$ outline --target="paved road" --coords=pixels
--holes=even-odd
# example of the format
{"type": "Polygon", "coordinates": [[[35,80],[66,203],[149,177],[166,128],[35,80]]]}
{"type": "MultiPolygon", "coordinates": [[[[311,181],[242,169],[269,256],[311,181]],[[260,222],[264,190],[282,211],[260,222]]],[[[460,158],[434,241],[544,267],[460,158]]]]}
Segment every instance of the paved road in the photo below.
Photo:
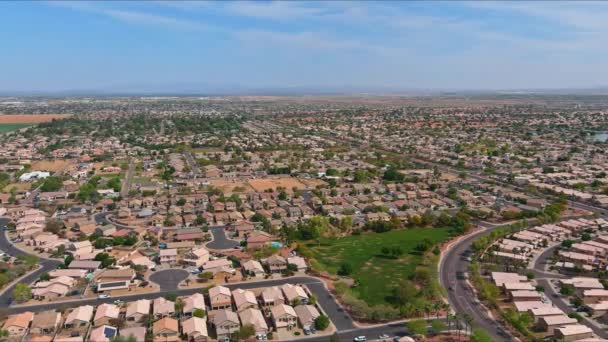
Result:
{"type": "MultiPolygon", "coordinates": [[[[28,255],[28,254],[13,246],[11,242],[7,238],[5,228],[9,220],[5,218],[0,218],[0,250],[12,256],[16,257],[22,255],[28,255]]],[[[23,283],[30,284],[39,278],[41,274],[55,270],[61,262],[57,260],[47,259],[41,259],[40,264],[41,268],[23,278],[19,283],[23,283]]],[[[6,288],[0,296],[0,307],[8,307],[12,302],[12,292],[17,284],[11,286],[6,288]]]]}
{"type": "Polygon", "coordinates": [[[195,177],[200,177],[201,175],[200,169],[197,162],[196,161],[193,157],[192,152],[186,152],[183,154],[187,163],[188,163],[192,173],[195,177]]]}
{"type": "Polygon", "coordinates": [[[168,269],[164,270],[158,271],[149,276],[149,280],[159,285],[161,291],[172,291],[178,289],[178,284],[184,280],[189,276],[189,272],[185,270],[181,269],[168,269]]]}
{"type": "Polygon", "coordinates": [[[209,229],[213,236],[213,241],[207,243],[206,246],[209,248],[217,250],[226,249],[233,249],[241,244],[238,241],[230,239],[226,236],[225,227],[213,227],[209,229]]]}
{"type": "Polygon", "coordinates": [[[479,223],[477,224],[485,227],[485,229],[463,239],[451,247],[443,258],[440,267],[440,280],[443,287],[447,289],[452,288],[452,290],[448,290],[448,299],[454,311],[461,314],[466,313],[470,314],[474,319],[475,325],[487,331],[491,336],[493,341],[508,341],[509,339],[502,337],[499,333],[499,325],[495,320],[488,316],[486,312],[476,299],[475,295],[465,281],[457,279],[457,272],[469,272],[469,262],[462,255],[470,248],[472,244],[478,237],[488,234],[493,230],[501,226],[479,223]]]}
{"type": "MultiPolygon", "coordinates": [[[[335,325],[340,330],[347,330],[354,329],[355,327],[349,315],[341,309],[329,291],[325,288],[320,280],[316,278],[305,276],[296,277],[268,280],[253,282],[234,284],[227,284],[223,285],[233,290],[238,288],[247,289],[260,288],[274,286],[280,286],[288,283],[293,284],[302,284],[307,286],[335,325]]],[[[62,307],[72,307],[89,304],[97,305],[101,303],[112,303],[117,298],[107,298],[103,299],[93,298],[91,299],[85,299],[68,302],[61,302],[47,303],[24,307],[11,307],[7,310],[11,313],[17,313],[25,311],[39,311],[56,309],[62,307]]],[[[201,288],[185,289],[176,289],[172,288],[169,290],[161,290],[160,292],[122,296],[119,298],[123,301],[132,301],[140,299],[152,299],[172,293],[183,296],[201,292],[201,288]]]]}
{"type": "Polygon", "coordinates": [[[123,198],[125,198],[128,196],[133,176],[133,172],[135,167],[135,165],[132,158],[129,161],[129,165],[126,177],[122,185],[121,191],[120,193],[123,198]]]}
{"type": "Polygon", "coordinates": [[[103,212],[95,214],[93,216],[94,221],[99,225],[113,225],[119,228],[128,229],[132,229],[132,227],[113,222],[107,219],[108,214],[109,215],[113,213],[110,211],[105,211],[107,212],[103,212]]]}

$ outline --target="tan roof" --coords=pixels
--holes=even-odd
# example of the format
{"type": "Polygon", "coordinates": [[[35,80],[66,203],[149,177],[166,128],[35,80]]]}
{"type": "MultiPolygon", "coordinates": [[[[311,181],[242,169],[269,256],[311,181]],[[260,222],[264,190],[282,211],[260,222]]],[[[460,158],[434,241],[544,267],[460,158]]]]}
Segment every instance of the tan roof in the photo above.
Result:
{"type": "Polygon", "coordinates": [[[90,305],[85,305],[77,308],[76,308],[68,314],[64,323],[65,324],[69,324],[75,321],[82,321],[86,322],[90,321],[93,315],[94,307],[90,305]]]}
{"type": "Polygon", "coordinates": [[[183,303],[184,301],[183,312],[187,313],[191,312],[196,309],[200,309],[205,310],[206,308],[205,302],[205,298],[202,294],[198,293],[196,293],[188,297],[184,298],[183,303]]]}
{"type": "Polygon", "coordinates": [[[151,301],[146,299],[142,299],[132,302],[128,302],[126,312],[126,317],[130,317],[135,315],[137,314],[148,315],[150,311],[150,307],[151,301]]]}
{"type": "Polygon", "coordinates": [[[231,296],[231,292],[229,288],[222,286],[217,286],[210,288],[208,293],[209,293],[210,298],[216,297],[218,295],[224,295],[231,296]]]}
{"type": "Polygon", "coordinates": [[[262,300],[267,303],[269,302],[273,302],[277,300],[281,300],[283,299],[283,295],[281,291],[277,286],[272,286],[274,287],[269,287],[263,290],[262,295],[262,300]]]}
{"type": "Polygon", "coordinates": [[[237,290],[232,291],[232,293],[237,310],[238,309],[247,304],[257,305],[257,301],[254,293],[251,291],[239,289],[235,289],[237,290]]]}
{"type": "Polygon", "coordinates": [[[120,311],[119,307],[113,304],[103,303],[97,307],[97,310],[95,314],[94,321],[97,321],[98,319],[107,318],[114,319],[119,317],[120,311]]]}
{"type": "Polygon", "coordinates": [[[284,304],[280,304],[273,307],[272,306],[271,312],[274,317],[281,317],[287,315],[295,317],[297,317],[297,315],[293,308],[293,307],[284,304]]]}
{"type": "Polygon", "coordinates": [[[49,327],[55,327],[57,326],[61,316],[60,313],[53,311],[44,311],[36,313],[33,319],[32,323],[32,327],[44,328],[49,327]]]}
{"type": "Polygon", "coordinates": [[[190,336],[208,336],[206,322],[204,318],[192,317],[182,322],[183,333],[190,336]]]}
{"type": "Polygon", "coordinates": [[[257,309],[252,308],[248,308],[248,309],[241,311],[239,315],[242,325],[252,324],[255,327],[256,331],[263,330],[268,330],[268,327],[261,311],[257,309]]]}
{"type": "Polygon", "coordinates": [[[172,301],[166,300],[166,299],[162,297],[157,297],[159,298],[154,299],[153,306],[154,314],[162,314],[160,315],[169,314],[175,312],[175,303],[172,301]]]}
{"type": "Polygon", "coordinates": [[[168,330],[176,332],[179,332],[178,325],[178,321],[172,318],[168,317],[164,317],[153,324],[153,330],[154,334],[156,334],[163,331],[164,330],[168,330]]]}
{"type": "Polygon", "coordinates": [[[320,316],[320,314],[318,310],[312,305],[299,305],[294,308],[300,322],[309,324],[313,322],[316,318],[320,316]]]}
{"type": "Polygon", "coordinates": [[[218,325],[226,321],[236,322],[238,325],[239,321],[238,315],[235,312],[228,310],[220,310],[214,315],[213,319],[214,325],[218,325]]]}
{"type": "Polygon", "coordinates": [[[24,312],[22,313],[9,316],[3,326],[5,330],[9,327],[14,327],[27,328],[32,320],[33,320],[34,314],[33,312],[24,312]]]}

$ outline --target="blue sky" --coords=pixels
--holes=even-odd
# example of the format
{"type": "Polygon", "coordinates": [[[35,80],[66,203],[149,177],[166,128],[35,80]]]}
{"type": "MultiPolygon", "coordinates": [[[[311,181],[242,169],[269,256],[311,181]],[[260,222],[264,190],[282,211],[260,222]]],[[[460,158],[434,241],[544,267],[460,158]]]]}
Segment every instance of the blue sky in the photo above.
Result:
{"type": "Polygon", "coordinates": [[[501,2],[422,2],[402,1],[376,2],[318,1],[262,2],[173,2],[167,1],[141,2],[67,2],[0,2],[0,91],[53,91],[76,90],[136,91],[176,89],[250,89],[303,87],[314,89],[472,89],[559,88],[608,86],[608,2],[525,2],[521,1],[501,2]]]}

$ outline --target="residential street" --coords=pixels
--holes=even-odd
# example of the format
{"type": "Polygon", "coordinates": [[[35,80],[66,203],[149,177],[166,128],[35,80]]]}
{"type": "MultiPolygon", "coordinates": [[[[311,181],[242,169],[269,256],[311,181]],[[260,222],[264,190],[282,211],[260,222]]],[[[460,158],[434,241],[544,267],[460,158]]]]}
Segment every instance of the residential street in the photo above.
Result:
{"type": "Polygon", "coordinates": [[[226,236],[225,226],[217,226],[209,228],[213,236],[213,241],[208,242],[206,245],[208,248],[217,250],[226,249],[233,249],[241,244],[238,241],[230,239],[226,236]]]}

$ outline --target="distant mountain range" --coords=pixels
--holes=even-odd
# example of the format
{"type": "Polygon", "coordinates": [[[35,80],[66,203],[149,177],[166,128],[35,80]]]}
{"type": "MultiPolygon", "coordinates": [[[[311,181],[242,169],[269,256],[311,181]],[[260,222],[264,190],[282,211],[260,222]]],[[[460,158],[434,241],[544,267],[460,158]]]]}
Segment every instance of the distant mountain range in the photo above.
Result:
{"type": "Polygon", "coordinates": [[[185,83],[179,84],[151,85],[130,85],[108,86],[87,89],[43,90],[14,90],[0,89],[0,96],[161,96],[165,95],[172,96],[237,96],[241,95],[295,96],[301,95],[322,96],[352,95],[387,96],[459,96],[484,95],[608,95],[608,87],[572,88],[537,89],[506,89],[480,90],[472,89],[468,90],[462,89],[426,89],[398,87],[334,86],[265,86],[217,85],[185,83]]]}

